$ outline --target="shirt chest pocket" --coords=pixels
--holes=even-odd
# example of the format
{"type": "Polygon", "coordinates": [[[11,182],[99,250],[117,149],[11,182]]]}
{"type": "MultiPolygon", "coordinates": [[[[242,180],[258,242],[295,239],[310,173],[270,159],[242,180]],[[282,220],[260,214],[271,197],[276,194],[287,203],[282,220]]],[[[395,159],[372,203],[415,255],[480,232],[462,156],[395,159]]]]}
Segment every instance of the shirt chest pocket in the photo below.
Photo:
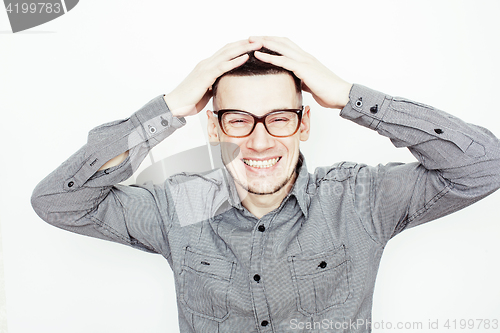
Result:
{"type": "Polygon", "coordinates": [[[188,311],[202,317],[220,322],[226,319],[229,314],[228,301],[228,294],[233,274],[235,263],[225,258],[214,255],[208,255],[188,247],[185,250],[185,254],[180,275],[181,287],[180,299],[188,311]]]}
{"type": "Polygon", "coordinates": [[[295,289],[297,300],[298,310],[306,315],[317,315],[327,311],[336,306],[340,306],[346,302],[352,292],[349,283],[350,262],[346,253],[345,245],[334,250],[309,256],[302,255],[294,256],[290,256],[288,259],[290,266],[292,278],[295,289]]]}

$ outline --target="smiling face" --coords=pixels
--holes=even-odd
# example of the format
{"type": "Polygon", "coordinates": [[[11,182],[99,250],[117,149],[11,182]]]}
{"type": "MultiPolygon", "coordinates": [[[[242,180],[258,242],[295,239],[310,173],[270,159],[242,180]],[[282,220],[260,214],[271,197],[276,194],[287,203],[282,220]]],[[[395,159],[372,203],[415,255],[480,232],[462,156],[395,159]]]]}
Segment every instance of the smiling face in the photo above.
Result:
{"type": "MultiPolygon", "coordinates": [[[[221,148],[222,158],[228,170],[234,179],[236,184],[250,193],[262,195],[274,194],[295,180],[295,170],[299,155],[299,142],[307,140],[309,135],[309,107],[305,107],[299,130],[294,135],[287,137],[274,137],[269,134],[262,123],[258,123],[253,131],[249,136],[241,138],[229,137],[222,132],[216,118],[211,112],[207,112],[209,119],[208,129],[210,140],[214,142],[224,143],[221,148]]],[[[246,111],[257,116],[262,116],[272,111],[288,109],[297,109],[301,107],[302,101],[301,94],[297,93],[294,81],[288,73],[278,74],[250,76],[223,76],[219,82],[217,95],[214,99],[214,110],[231,109],[246,111]]]]}

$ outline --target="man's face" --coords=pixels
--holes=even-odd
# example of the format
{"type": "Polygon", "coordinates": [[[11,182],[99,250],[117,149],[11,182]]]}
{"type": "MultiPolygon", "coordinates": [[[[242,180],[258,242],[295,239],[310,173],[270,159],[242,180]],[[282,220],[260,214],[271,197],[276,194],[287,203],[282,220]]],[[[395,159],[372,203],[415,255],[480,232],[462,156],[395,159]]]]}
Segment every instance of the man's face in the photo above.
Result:
{"type": "MultiPolygon", "coordinates": [[[[223,162],[239,186],[253,194],[271,194],[277,192],[287,184],[294,181],[295,171],[299,155],[299,142],[307,140],[309,133],[309,107],[305,107],[299,130],[292,136],[279,138],[271,136],[266,130],[262,123],[258,123],[253,131],[249,136],[241,138],[229,137],[222,132],[215,117],[208,111],[209,121],[209,136],[211,141],[223,143],[221,149],[223,162]]],[[[224,76],[219,82],[217,95],[214,99],[214,110],[231,109],[246,111],[257,116],[262,116],[274,110],[297,109],[301,107],[302,102],[301,95],[296,92],[294,82],[291,76],[287,74],[274,74],[270,75],[250,76],[224,76]]]]}

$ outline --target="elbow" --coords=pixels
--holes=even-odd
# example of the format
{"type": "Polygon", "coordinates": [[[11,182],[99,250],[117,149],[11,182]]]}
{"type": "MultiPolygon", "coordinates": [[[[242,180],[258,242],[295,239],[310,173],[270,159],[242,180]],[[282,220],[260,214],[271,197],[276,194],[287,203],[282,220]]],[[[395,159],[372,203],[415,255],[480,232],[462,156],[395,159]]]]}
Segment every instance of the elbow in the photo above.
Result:
{"type": "Polygon", "coordinates": [[[47,216],[48,218],[49,207],[47,203],[44,199],[44,194],[41,190],[41,184],[38,184],[36,188],[34,189],[32,194],[31,197],[31,205],[36,214],[43,220],[47,222],[49,222],[47,216]]]}
{"type": "Polygon", "coordinates": [[[485,150],[485,154],[479,157],[470,158],[466,165],[461,165],[445,170],[441,170],[442,175],[451,182],[456,189],[473,196],[482,197],[485,195],[491,194],[500,188],[500,146],[495,145],[491,145],[485,150]]]}
{"type": "Polygon", "coordinates": [[[52,225],[58,226],[59,224],[57,220],[57,213],[53,213],[61,210],[58,208],[65,200],[57,193],[50,188],[45,181],[41,181],[35,188],[32,193],[31,198],[31,205],[36,214],[44,221],[52,225]]]}
{"type": "Polygon", "coordinates": [[[483,155],[471,159],[471,166],[469,175],[472,179],[472,186],[475,182],[476,185],[485,187],[492,192],[500,188],[500,140],[487,130],[483,129],[488,134],[487,139],[483,140],[480,144],[476,144],[476,146],[483,146],[483,155]]]}
{"type": "Polygon", "coordinates": [[[494,148],[489,150],[488,155],[489,157],[487,167],[487,173],[491,178],[491,184],[494,189],[495,190],[500,188],[500,144],[499,140],[495,138],[495,143],[494,148]]]}
{"type": "Polygon", "coordinates": [[[57,191],[53,186],[49,186],[46,182],[42,181],[33,191],[31,198],[31,205],[36,214],[44,221],[54,226],[64,229],[75,227],[79,225],[79,220],[83,217],[97,208],[97,204],[105,194],[100,197],[95,194],[101,193],[101,189],[86,189],[73,192],[57,191]]]}
{"type": "Polygon", "coordinates": [[[495,189],[494,190],[500,189],[500,159],[497,159],[496,162],[496,170],[493,176],[493,182],[492,182],[495,189]]]}
{"type": "Polygon", "coordinates": [[[471,183],[468,185],[471,187],[483,187],[487,193],[491,193],[495,191],[500,188],[500,157],[495,159],[491,159],[481,164],[484,166],[478,170],[469,176],[471,176],[471,183]]]}

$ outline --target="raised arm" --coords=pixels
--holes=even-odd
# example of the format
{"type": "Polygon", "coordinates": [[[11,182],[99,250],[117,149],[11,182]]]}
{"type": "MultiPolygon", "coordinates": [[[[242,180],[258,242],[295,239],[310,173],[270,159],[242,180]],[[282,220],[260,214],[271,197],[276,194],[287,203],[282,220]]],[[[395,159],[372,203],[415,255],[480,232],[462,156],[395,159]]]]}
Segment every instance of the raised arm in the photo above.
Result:
{"type": "Polygon", "coordinates": [[[252,37],[253,41],[261,41],[264,46],[283,55],[276,56],[255,52],[257,58],[292,71],[303,80],[303,89],[311,94],[320,105],[329,108],[342,109],[341,116],[389,138],[396,147],[407,147],[419,162],[409,164],[395,163],[373,167],[357,165],[353,179],[355,191],[355,205],[361,220],[373,239],[382,244],[402,230],[441,217],[471,204],[500,188],[500,141],[485,128],[467,123],[449,114],[426,105],[402,98],[396,98],[359,85],[352,85],[341,79],[317,60],[286,38],[276,37],[252,37]]]}
{"type": "Polygon", "coordinates": [[[246,52],[260,48],[261,44],[246,40],[226,45],[211,57],[200,62],[182,83],[168,95],[156,97],[127,119],[117,121],[105,124],[90,131],[87,142],[84,146],[38,184],[34,190],[31,201],[35,211],[43,220],[56,226],[73,232],[126,244],[148,251],[166,253],[164,235],[168,230],[174,207],[168,204],[169,198],[168,194],[160,199],[155,186],[121,186],[117,184],[129,178],[138,167],[152,147],[158,144],[186,122],[183,117],[196,114],[204,108],[211,96],[210,88],[217,77],[245,62],[248,58],[246,52]],[[158,200],[164,200],[171,211],[165,212],[158,210],[158,200]]]}
{"type": "Polygon", "coordinates": [[[479,126],[467,123],[447,113],[429,106],[406,99],[390,96],[359,85],[354,85],[350,93],[350,100],[340,115],[344,118],[376,131],[381,135],[388,137],[395,146],[408,148],[418,161],[414,163],[391,163],[374,167],[365,166],[361,167],[355,178],[356,195],[355,203],[361,219],[365,224],[366,229],[376,241],[384,244],[392,237],[403,230],[441,217],[463,208],[489,195],[500,187],[500,142],[490,131],[479,126]]]}

